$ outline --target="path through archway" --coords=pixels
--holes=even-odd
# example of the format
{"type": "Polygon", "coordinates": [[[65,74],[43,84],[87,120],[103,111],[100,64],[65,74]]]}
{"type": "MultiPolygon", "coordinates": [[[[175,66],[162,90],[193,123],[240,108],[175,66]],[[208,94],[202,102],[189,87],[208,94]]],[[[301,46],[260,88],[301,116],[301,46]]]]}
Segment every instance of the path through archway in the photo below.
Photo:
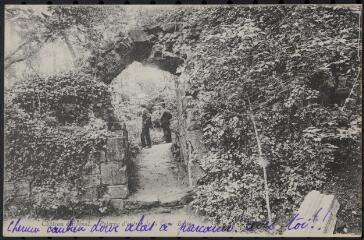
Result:
{"type": "Polygon", "coordinates": [[[141,147],[140,134],[141,136],[142,123],[141,118],[142,104],[146,105],[152,120],[152,127],[150,131],[152,143],[152,147],[148,149],[142,149],[133,161],[133,168],[129,172],[131,173],[129,186],[131,195],[128,200],[138,202],[136,205],[144,204],[157,203],[161,206],[170,206],[184,205],[190,195],[188,184],[187,175],[183,168],[182,164],[176,161],[173,156],[171,151],[172,143],[166,143],[161,128],[161,115],[166,110],[172,114],[171,124],[172,134],[172,139],[177,131],[177,111],[176,92],[174,80],[175,76],[168,72],[160,69],[153,65],[143,64],[139,62],[133,62],[118,75],[110,84],[110,90],[112,94],[112,103],[115,110],[116,117],[126,124],[129,134],[129,139],[133,149],[141,147]]]}

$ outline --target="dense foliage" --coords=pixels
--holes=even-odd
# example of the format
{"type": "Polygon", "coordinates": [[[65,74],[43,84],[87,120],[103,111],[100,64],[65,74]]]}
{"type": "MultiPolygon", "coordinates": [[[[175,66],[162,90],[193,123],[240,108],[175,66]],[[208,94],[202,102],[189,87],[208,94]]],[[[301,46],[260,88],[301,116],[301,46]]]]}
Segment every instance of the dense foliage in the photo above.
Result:
{"type": "Polygon", "coordinates": [[[181,26],[183,34],[175,33],[167,36],[178,44],[173,45],[174,52],[187,55],[187,62],[181,71],[189,86],[188,90],[195,99],[195,104],[199,107],[205,144],[211,152],[200,161],[207,174],[197,192],[197,197],[192,204],[201,212],[219,223],[238,222],[243,213],[255,220],[265,221],[267,214],[264,197],[263,172],[259,159],[257,142],[252,121],[252,114],[256,122],[258,135],[261,142],[264,160],[263,164],[267,166],[270,198],[274,221],[284,221],[302,201],[304,196],[311,190],[322,190],[329,180],[338,172],[330,167],[336,163],[344,162],[356,168],[360,165],[360,135],[361,113],[359,31],[359,14],[349,9],[339,8],[286,6],[282,7],[268,6],[263,8],[237,7],[198,9],[172,12],[168,16],[176,22],[187,22],[181,26]]]}
{"type": "MultiPolygon", "coordinates": [[[[90,171],[89,167],[96,163],[94,155],[105,148],[107,138],[112,136],[105,124],[100,124],[91,113],[95,110],[105,108],[111,99],[104,83],[97,82],[87,75],[72,73],[68,73],[45,78],[31,78],[21,82],[15,86],[9,100],[12,103],[6,106],[5,151],[7,180],[13,182],[28,179],[32,187],[32,209],[25,213],[43,214],[37,210],[45,212],[53,211],[57,212],[61,208],[68,209],[85,207],[85,204],[94,205],[96,210],[102,202],[91,202],[80,198],[84,192],[87,182],[83,181],[83,175],[90,171]]],[[[18,209],[24,209],[24,204],[19,204],[18,209]]],[[[17,194],[13,196],[7,196],[9,202],[17,194]]],[[[17,209],[12,209],[11,213],[17,213],[17,209]]],[[[57,215],[67,213],[62,210],[57,215]]],[[[103,196],[100,191],[99,197],[103,196]]]]}
{"type": "MultiPolygon", "coordinates": [[[[6,212],[17,216],[32,213],[32,214],[59,217],[85,213],[87,209],[101,213],[106,213],[102,201],[90,202],[94,198],[84,199],[87,182],[82,177],[90,171],[89,167],[95,164],[93,155],[104,149],[106,138],[114,136],[110,131],[121,129],[120,121],[115,117],[108,86],[94,74],[96,67],[92,69],[87,65],[100,64],[98,59],[89,59],[90,52],[101,47],[105,42],[120,32],[120,27],[124,25],[125,11],[111,7],[50,6],[43,8],[30,8],[19,6],[7,8],[5,13],[7,27],[13,32],[7,35],[11,40],[16,39],[14,43],[7,43],[7,47],[5,68],[9,77],[7,81],[16,83],[6,94],[6,126],[5,130],[6,180],[11,183],[29,180],[31,187],[31,202],[17,201],[18,194],[6,196],[6,208],[12,208],[6,212]],[[68,70],[64,73],[44,75],[37,66],[40,60],[38,54],[49,42],[65,42],[66,50],[70,52],[74,66],[72,71],[68,70]],[[17,72],[15,63],[26,62],[25,70],[17,72]]],[[[131,145],[131,156],[137,153],[139,147],[131,145]]],[[[102,197],[104,189],[100,185],[97,196],[102,197]]]]}
{"type": "Polygon", "coordinates": [[[18,105],[22,109],[33,116],[35,114],[45,114],[56,119],[60,124],[73,123],[80,124],[89,122],[90,111],[100,112],[105,106],[110,105],[110,94],[106,85],[94,80],[91,75],[73,72],[42,78],[32,75],[31,79],[25,79],[17,84],[12,91],[18,94],[14,95],[13,103],[18,105]]]}
{"type": "MultiPolygon", "coordinates": [[[[345,177],[340,173],[340,167],[346,166],[351,174],[354,169],[361,169],[361,64],[359,12],[345,7],[305,6],[219,7],[209,6],[205,8],[185,7],[164,12],[155,18],[155,12],[143,16],[144,24],[161,24],[164,30],[154,35],[153,49],[163,52],[171,52],[186,60],[179,70],[182,74],[178,80],[186,87],[185,92],[192,100],[189,107],[195,107],[208,153],[201,159],[197,159],[206,173],[196,191],[197,195],[191,205],[215,222],[224,224],[237,223],[244,225],[240,219],[242,215],[257,221],[265,221],[268,214],[265,203],[262,165],[266,166],[270,198],[274,222],[282,223],[289,217],[309,191],[316,190],[334,193],[342,204],[342,212],[354,222],[359,222],[360,201],[346,199],[349,194],[360,195],[357,188],[343,188],[348,180],[352,186],[360,186],[360,180],[345,177]],[[260,161],[257,143],[257,137],[261,142],[264,162],[260,161]]],[[[102,149],[108,132],[102,129],[103,122],[93,122],[93,115],[108,122],[115,122],[109,91],[102,82],[110,82],[130,59],[123,58],[129,49],[130,40],[127,36],[122,18],[114,11],[98,11],[55,7],[49,9],[46,16],[23,10],[7,11],[9,19],[33,22],[41,29],[41,35],[30,38],[27,45],[40,45],[50,37],[64,39],[70,51],[79,50],[79,64],[87,74],[73,73],[52,76],[46,79],[35,76],[16,85],[10,109],[6,109],[6,168],[12,180],[30,175],[35,183],[44,182],[56,192],[58,188],[68,189],[61,194],[72,196],[73,190],[62,185],[83,187],[77,183],[77,173],[86,166],[86,157],[94,151],[102,149]],[[95,69],[100,73],[106,72],[108,79],[93,79],[106,74],[95,74],[95,69]],[[68,35],[76,37],[68,40],[68,35]],[[37,160],[37,165],[29,164],[37,160]],[[82,33],[79,37],[74,31],[82,33]]],[[[127,96],[121,96],[115,105],[119,115],[135,123],[134,129],[139,128],[137,112],[140,106],[127,96]]],[[[146,100],[150,104],[157,120],[160,99],[154,95],[146,100]]],[[[15,53],[13,58],[6,59],[9,66],[25,58],[15,53]]],[[[174,112],[175,103],[169,98],[163,98],[174,112]]],[[[62,205],[50,197],[49,201],[58,207],[62,205]]],[[[33,36],[34,30],[28,32],[23,29],[25,35],[33,36]]],[[[133,145],[134,152],[138,152],[138,147],[133,145]]]]}

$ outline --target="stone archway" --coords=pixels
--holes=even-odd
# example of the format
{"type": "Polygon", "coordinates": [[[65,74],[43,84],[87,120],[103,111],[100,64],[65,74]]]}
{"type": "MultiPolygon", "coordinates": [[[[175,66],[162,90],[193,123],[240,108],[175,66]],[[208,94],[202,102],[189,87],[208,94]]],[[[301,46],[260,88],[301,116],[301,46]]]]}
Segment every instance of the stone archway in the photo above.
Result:
{"type": "MultiPolygon", "coordinates": [[[[161,43],[161,39],[160,35],[165,35],[180,29],[174,23],[161,26],[146,26],[139,29],[130,30],[125,34],[120,32],[113,42],[106,43],[99,49],[93,50],[91,55],[88,60],[88,65],[85,66],[85,71],[87,71],[101,81],[108,85],[125,69],[131,64],[136,61],[147,65],[151,65],[161,70],[169,72],[179,78],[180,74],[177,72],[177,68],[184,64],[186,57],[170,51],[172,47],[166,46],[163,51],[159,47],[161,43]]],[[[194,120],[190,116],[193,112],[188,106],[188,96],[185,96],[184,86],[180,86],[179,81],[176,81],[176,92],[178,115],[182,117],[178,121],[178,129],[179,135],[177,141],[179,146],[181,158],[185,166],[189,167],[188,171],[190,175],[201,175],[199,168],[192,163],[193,156],[197,155],[203,151],[199,143],[201,139],[200,133],[198,129],[191,128],[194,120]],[[186,116],[182,116],[184,112],[186,116]]],[[[115,117],[114,113],[109,113],[108,122],[117,121],[115,117]]],[[[111,130],[120,130],[122,126],[113,126],[111,130]]],[[[190,176],[190,185],[194,185],[194,176],[190,176]]],[[[170,42],[167,44],[174,44],[170,42]]]]}
{"type": "MultiPolygon", "coordinates": [[[[89,64],[88,69],[94,70],[92,73],[98,80],[110,85],[113,80],[130,65],[134,62],[139,62],[146,65],[153,66],[159,69],[170,73],[178,78],[177,68],[184,63],[184,59],[171,52],[161,50],[157,48],[158,43],[156,34],[164,32],[163,28],[157,27],[150,28],[130,30],[127,35],[119,34],[118,38],[114,41],[105,45],[103,48],[93,52],[92,56],[89,59],[89,64]]],[[[109,185],[110,193],[116,193],[112,197],[112,205],[116,208],[125,208],[125,206],[138,204],[130,201],[138,201],[138,196],[144,194],[134,195],[131,200],[123,200],[129,195],[130,184],[127,190],[123,185],[109,185]]],[[[125,172],[128,172],[130,167],[126,167],[116,175],[120,176],[116,180],[125,178],[125,172]]],[[[103,168],[106,169],[102,173],[106,176],[105,179],[108,180],[108,170],[105,166],[110,167],[107,162],[103,168]]],[[[170,150],[164,146],[160,146],[165,152],[170,150]]],[[[119,125],[115,128],[110,130],[119,130],[119,125]]],[[[155,157],[159,159],[169,160],[161,157],[155,157]]],[[[160,148],[157,152],[163,152],[160,148]]],[[[129,161],[126,165],[131,166],[129,161]]],[[[107,119],[113,121],[114,118],[107,119]]],[[[115,184],[111,180],[110,184],[115,184]]],[[[114,166],[110,165],[111,170],[114,166]]],[[[179,181],[176,185],[180,185],[179,181]]],[[[145,157],[152,157],[148,155],[145,157]]],[[[162,165],[166,163],[161,162],[162,165]]],[[[110,179],[114,179],[112,176],[110,179]]],[[[168,182],[174,182],[172,180],[168,182]]],[[[177,187],[175,189],[181,189],[177,187]]]]}
{"type": "MultiPolygon", "coordinates": [[[[184,63],[185,59],[180,56],[178,56],[174,53],[158,49],[158,45],[160,45],[159,34],[169,34],[172,28],[167,26],[145,26],[139,29],[134,29],[130,30],[126,33],[120,32],[111,42],[107,42],[98,49],[93,49],[90,56],[86,60],[86,65],[83,66],[83,71],[90,74],[100,81],[108,85],[126,68],[135,61],[148,65],[153,66],[161,70],[168,72],[177,77],[181,74],[177,73],[177,68],[184,63]]],[[[118,131],[123,128],[114,113],[110,103],[106,106],[98,107],[94,109],[95,116],[106,121],[108,125],[108,129],[112,131],[118,131]]],[[[172,29],[176,30],[175,25],[172,29]]]]}
{"type": "Polygon", "coordinates": [[[157,42],[157,38],[156,35],[161,31],[163,31],[162,28],[156,27],[150,28],[146,27],[142,29],[129,30],[128,34],[119,33],[115,41],[107,43],[100,49],[92,50],[92,53],[88,60],[88,65],[84,67],[88,69],[87,71],[95,76],[104,83],[108,84],[126,68],[130,64],[135,61],[140,62],[144,64],[153,65],[160,69],[175,75],[180,75],[176,72],[177,68],[185,61],[182,57],[178,56],[173,53],[159,50],[154,47],[157,42]]]}

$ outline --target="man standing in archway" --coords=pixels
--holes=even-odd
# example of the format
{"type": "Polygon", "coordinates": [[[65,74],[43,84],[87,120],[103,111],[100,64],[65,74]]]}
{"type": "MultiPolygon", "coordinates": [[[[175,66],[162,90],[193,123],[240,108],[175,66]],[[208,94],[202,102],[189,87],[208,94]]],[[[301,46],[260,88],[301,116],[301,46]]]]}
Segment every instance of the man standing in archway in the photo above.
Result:
{"type": "Polygon", "coordinates": [[[150,132],[150,128],[152,125],[151,116],[148,110],[144,104],[142,104],[141,107],[143,108],[142,111],[142,126],[141,139],[142,147],[146,147],[151,148],[151,143],[150,132]]]}
{"type": "Polygon", "coordinates": [[[161,105],[163,109],[163,112],[160,120],[162,129],[163,129],[164,139],[166,143],[170,143],[172,140],[171,136],[170,123],[170,119],[172,118],[172,114],[166,109],[165,103],[162,103],[161,105]]]}

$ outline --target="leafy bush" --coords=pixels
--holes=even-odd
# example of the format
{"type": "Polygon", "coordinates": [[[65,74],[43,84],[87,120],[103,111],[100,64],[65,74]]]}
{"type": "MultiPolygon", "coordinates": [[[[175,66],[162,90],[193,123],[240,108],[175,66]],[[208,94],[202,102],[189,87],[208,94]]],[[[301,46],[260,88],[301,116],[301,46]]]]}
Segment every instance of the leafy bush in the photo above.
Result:
{"type": "Polygon", "coordinates": [[[349,147],[348,142],[357,145],[361,142],[358,129],[354,135],[349,136],[351,122],[361,116],[361,95],[358,81],[360,64],[360,54],[358,50],[359,14],[350,9],[312,6],[303,7],[291,6],[266,6],[261,8],[237,7],[193,9],[189,11],[179,11],[168,13],[169,18],[188,23],[183,37],[176,33],[172,37],[176,43],[173,48],[175,52],[188,55],[185,65],[181,69],[182,75],[180,79],[185,79],[188,86],[188,93],[193,97],[194,105],[198,110],[206,148],[213,152],[200,161],[207,174],[198,188],[197,197],[191,204],[201,212],[217,222],[227,224],[235,223],[243,224],[238,217],[242,214],[254,220],[258,217],[263,222],[267,216],[265,206],[262,168],[260,164],[256,138],[251,113],[254,116],[267,170],[271,204],[274,221],[285,221],[298,206],[309,191],[322,189],[329,179],[332,172],[329,167],[332,163],[339,162],[359,161],[360,150],[349,147]],[[349,103],[347,98],[351,89],[353,89],[349,103]],[[195,36],[190,38],[184,36],[189,34],[195,36]],[[347,105],[342,109],[345,101],[347,105]]]}
{"type": "Polygon", "coordinates": [[[97,164],[95,155],[101,151],[106,151],[106,140],[115,135],[108,131],[103,120],[95,118],[92,113],[97,107],[101,109],[109,104],[109,93],[105,84],[96,82],[88,75],[73,72],[50,77],[46,79],[28,79],[15,86],[15,94],[10,98],[11,104],[7,104],[5,110],[6,119],[5,130],[5,165],[7,181],[14,182],[24,179],[29,179],[32,190],[31,203],[25,207],[23,203],[16,201],[17,196],[7,196],[5,205],[10,209],[9,214],[18,214],[20,209],[26,209],[24,214],[67,216],[77,213],[84,214],[88,206],[100,214],[108,210],[105,206],[106,202],[102,199],[103,195],[100,189],[97,199],[93,202],[81,199],[87,183],[83,180],[83,176],[89,173],[91,165],[97,164]]]}
{"type": "MultiPolygon", "coordinates": [[[[113,135],[106,130],[92,130],[80,127],[74,127],[63,128],[50,126],[46,116],[38,119],[32,119],[27,113],[13,106],[11,110],[6,111],[7,118],[5,131],[5,140],[6,144],[5,149],[5,167],[7,175],[9,181],[14,182],[25,178],[30,179],[30,183],[32,187],[32,207],[27,209],[33,214],[39,213],[39,209],[51,210],[56,211],[59,207],[76,205],[84,203],[97,205],[100,203],[88,203],[80,199],[85,189],[85,182],[82,181],[82,176],[88,172],[87,166],[94,164],[89,162],[93,160],[92,155],[104,149],[105,151],[106,139],[113,135]]],[[[7,203],[13,202],[10,195],[7,203]]],[[[17,207],[22,208],[22,204],[17,207]]]]}
{"type": "Polygon", "coordinates": [[[259,169],[254,167],[255,163],[253,158],[249,158],[241,152],[238,156],[235,151],[227,151],[226,153],[218,152],[207,154],[204,158],[200,160],[202,168],[208,173],[202,181],[202,185],[198,187],[196,197],[193,204],[198,211],[204,215],[206,215],[219,224],[234,223],[239,223],[242,227],[245,223],[239,221],[242,215],[258,217],[251,219],[258,221],[260,215],[265,212],[264,199],[261,193],[263,190],[263,180],[260,175],[259,169]]]}
{"type": "MultiPolygon", "coordinates": [[[[90,111],[94,111],[96,114],[102,112],[110,106],[111,100],[107,85],[97,81],[90,75],[77,72],[70,72],[52,76],[45,78],[41,78],[34,76],[19,82],[14,89],[15,94],[12,102],[19,105],[19,107],[32,116],[35,114],[46,114],[55,118],[60,124],[73,123],[80,124],[89,122],[90,111]]],[[[99,114],[98,117],[103,117],[103,114],[99,114]]]]}

